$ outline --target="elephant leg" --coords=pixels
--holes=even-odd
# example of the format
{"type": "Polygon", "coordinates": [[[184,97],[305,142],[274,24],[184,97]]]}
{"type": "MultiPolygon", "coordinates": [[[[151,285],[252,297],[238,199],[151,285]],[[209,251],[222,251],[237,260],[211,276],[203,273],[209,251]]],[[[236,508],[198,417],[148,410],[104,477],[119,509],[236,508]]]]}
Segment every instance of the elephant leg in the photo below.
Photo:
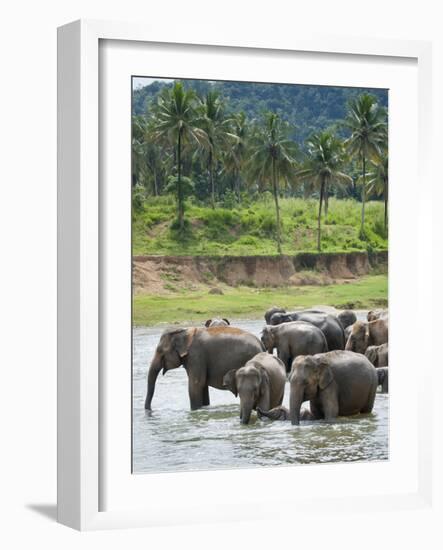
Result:
{"type": "Polygon", "coordinates": [[[189,376],[188,383],[188,387],[190,403],[191,410],[195,410],[200,408],[205,405],[204,400],[204,388],[207,388],[206,384],[202,384],[200,380],[194,380],[192,376],[189,376]]]}
{"type": "Polygon", "coordinates": [[[289,373],[291,369],[291,358],[290,354],[289,349],[285,348],[282,348],[278,350],[278,356],[285,366],[286,372],[289,373]]]}
{"type": "Polygon", "coordinates": [[[203,406],[208,406],[210,405],[209,390],[208,386],[206,384],[205,387],[203,389],[203,394],[202,398],[203,402],[203,406]]]}
{"type": "Polygon", "coordinates": [[[316,399],[312,399],[314,400],[310,400],[310,409],[313,419],[320,419],[324,418],[324,415],[321,402],[316,399]]]}
{"type": "Polygon", "coordinates": [[[329,421],[333,420],[338,416],[339,412],[338,398],[335,390],[331,385],[321,392],[321,397],[320,397],[325,420],[329,421]]]}

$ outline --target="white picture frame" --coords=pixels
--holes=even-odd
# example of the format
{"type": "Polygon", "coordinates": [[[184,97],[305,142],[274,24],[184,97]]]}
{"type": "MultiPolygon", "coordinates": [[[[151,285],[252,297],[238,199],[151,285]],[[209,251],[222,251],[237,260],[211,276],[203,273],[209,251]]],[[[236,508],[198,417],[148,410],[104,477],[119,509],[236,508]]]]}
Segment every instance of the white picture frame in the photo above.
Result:
{"type": "MultiPolygon", "coordinates": [[[[150,474],[151,490],[159,495],[157,511],[150,505],[141,507],[130,491],[119,503],[117,492],[110,509],[104,509],[101,484],[108,483],[103,453],[107,447],[103,440],[107,410],[101,386],[103,359],[100,348],[103,325],[103,302],[107,295],[107,284],[102,285],[104,248],[101,234],[107,227],[99,222],[104,209],[100,187],[99,161],[101,148],[99,120],[100,106],[99,86],[102,57],[99,49],[104,41],[124,41],[128,49],[141,43],[189,47],[190,41],[185,29],[182,35],[167,36],[150,28],[134,24],[94,21],[78,21],[60,28],[58,35],[58,186],[58,425],[58,521],[80,530],[212,521],[224,520],[260,518],[264,502],[254,499],[239,501],[236,506],[228,508],[228,497],[219,503],[218,516],[203,503],[194,502],[186,512],[178,505],[165,517],[164,511],[167,503],[161,503],[159,479],[177,492],[177,501],[198,475],[202,483],[211,483],[221,491],[227,473],[201,472],[161,475],[150,474]],[[245,502],[252,505],[253,511],[244,511],[245,502]]],[[[429,175],[430,108],[431,46],[425,42],[416,42],[299,35],[295,38],[249,40],[213,36],[209,39],[203,35],[191,38],[193,45],[210,56],[210,50],[215,47],[227,49],[233,61],[244,52],[270,52],[283,58],[289,52],[301,52],[312,55],[334,55],[343,59],[385,59],[393,66],[409,59],[417,71],[418,95],[416,102],[418,142],[417,157],[420,188],[429,190],[428,201],[432,190],[429,175]]],[[[334,468],[335,477],[346,476],[350,487],[341,494],[335,493],[334,485],[301,500],[286,494],[285,502],[293,507],[303,507],[304,513],[320,508],[323,502],[334,503],[337,510],[346,511],[358,504],[363,509],[430,507],[432,491],[431,458],[431,432],[427,426],[418,422],[418,411],[425,402],[424,379],[415,386],[402,388],[415,394],[416,402],[414,424],[417,428],[416,451],[404,473],[415,471],[410,486],[401,487],[402,477],[398,478],[395,490],[354,492],[354,486],[364,471],[356,465],[309,467],[316,470],[334,468]]],[[[431,248],[420,245],[431,231],[431,221],[425,202],[421,202],[417,223],[421,235],[414,244],[419,266],[426,266],[432,252],[431,248]]],[[[431,285],[421,284],[427,279],[426,267],[410,274],[409,283],[417,285],[417,295],[412,299],[417,314],[432,295],[431,285]]],[[[242,471],[242,482],[253,483],[257,473],[275,485],[288,478],[289,469],[242,471]]],[[[427,380],[432,376],[432,349],[424,366],[427,380]]],[[[398,246],[389,263],[402,261],[398,246]]],[[[141,475],[128,482],[127,475],[125,483],[132,485],[142,484],[141,475]]],[[[377,465],[363,475],[378,476],[377,465]]],[[[394,378],[393,385],[399,388],[406,381],[394,378]]],[[[239,477],[239,471],[229,471],[228,476],[239,477]]],[[[405,201],[405,217],[412,203],[405,201]]],[[[399,224],[406,223],[399,212],[397,219],[399,224]]],[[[412,368],[414,354],[406,362],[412,368]]],[[[396,300],[401,301],[400,282],[396,300]]],[[[402,243],[394,237],[390,243],[402,243]]],[[[398,319],[399,333],[402,320],[398,319]]]]}

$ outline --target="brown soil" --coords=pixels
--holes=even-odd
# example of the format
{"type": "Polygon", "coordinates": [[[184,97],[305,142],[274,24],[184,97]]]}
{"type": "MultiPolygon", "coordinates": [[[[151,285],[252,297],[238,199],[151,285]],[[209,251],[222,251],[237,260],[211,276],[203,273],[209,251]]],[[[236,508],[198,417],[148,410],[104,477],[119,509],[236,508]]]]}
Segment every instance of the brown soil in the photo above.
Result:
{"type": "Polygon", "coordinates": [[[231,256],[210,257],[170,256],[134,256],[133,261],[133,284],[135,294],[156,293],[166,294],[186,290],[212,289],[234,287],[242,285],[258,287],[278,287],[294,285],[323,285],[348,281],[367,274],[373,266],[387,263],[387,253],[378,253],[371,255],[371,260],[365,252],[336,254],[300,254],[296,256],[247,256],[243,257],[231,256]]]}

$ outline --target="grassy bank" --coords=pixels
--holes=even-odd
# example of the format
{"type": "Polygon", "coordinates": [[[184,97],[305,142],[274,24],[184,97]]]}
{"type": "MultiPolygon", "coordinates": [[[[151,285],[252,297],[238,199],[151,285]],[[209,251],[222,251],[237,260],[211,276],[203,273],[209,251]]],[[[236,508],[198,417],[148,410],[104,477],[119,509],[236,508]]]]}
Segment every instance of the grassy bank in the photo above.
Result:
{"type": "MultiPolygon", "coordinates": [[[[186,236],[180,240],[174,227],[175,205],[173,196],[153,197],[146,201],[143,207],[133,212],[133,255],[163,254],[167,255],[276,255],[275,232],[276,226],[273,200],[270,193],[263,193],[260,199],[248,205],[222,204],[215,210],[188,202],[185,215],[187,221],[186,236]]],[[[385,250],[389,247],[383,223],[383,204],[379,202],[368,202],[366,206],[366,241],[359,238],[361,203],[350,199],[330,199],[328,218],[322,220],[322,252],[343,252],[367,250],[385,250]]],[[[315,252],[317,248],[317,221],[318,201],[313,199],[284,198],[280,201],[282,225],[282,249],[284,254],[292,255],[299,252],[315,252]]]]}
{"type": "Polygon", "coordinates": [[[265,310],[272,305],[283,305],[289,308],[308,307],[319,304],[334,306],[338,308],[352,308],[363,309],[387,305],[387,290],[388,282],[386,274],[368,276],[348,283],[323,286],[304,286],[296,287],[256,289],[241,287],[227,291],[222,295],[214,295],[206,293],[188,293],[184,295],[170,295],[166,296],[152,295],[135,296],[133,303],[133,314],[134,324],[138,326],[190,321],[203,321],[209,318],[217,316],[231,318],[261,318],[265,310]]]}

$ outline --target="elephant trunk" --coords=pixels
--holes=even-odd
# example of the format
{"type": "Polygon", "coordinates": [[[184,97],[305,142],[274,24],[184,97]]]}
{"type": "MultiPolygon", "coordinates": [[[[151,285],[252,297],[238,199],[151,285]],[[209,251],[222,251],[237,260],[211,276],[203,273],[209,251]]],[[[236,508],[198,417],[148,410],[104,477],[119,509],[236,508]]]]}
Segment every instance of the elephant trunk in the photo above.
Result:
{"type": "Polygon", "coordinates": [[[251,402],[242,402],[241,405],[241,423],[243,424],[247,424],[249,423],[251,414],[253,407],[251,402]]]}
{"type": "Polygon", "coordinates": [[[151,363],[148,374],[147,390],[147,394],[145,402],[145,409],[151,410],[151,402],[154,394],[156,381],[159,373],[162,367],[162,360],[160,355],[156,351],[156,353],[151,363]]]}
{"type": "Polygon", "coordinates": [[[294,386],[296,387],[291,388],[290,397],[290,418],[292,425],[299,425],[300,419],[300,414],[301,406],[303,402],[304,392],[303,384],[299,383],[294,386]]]}

